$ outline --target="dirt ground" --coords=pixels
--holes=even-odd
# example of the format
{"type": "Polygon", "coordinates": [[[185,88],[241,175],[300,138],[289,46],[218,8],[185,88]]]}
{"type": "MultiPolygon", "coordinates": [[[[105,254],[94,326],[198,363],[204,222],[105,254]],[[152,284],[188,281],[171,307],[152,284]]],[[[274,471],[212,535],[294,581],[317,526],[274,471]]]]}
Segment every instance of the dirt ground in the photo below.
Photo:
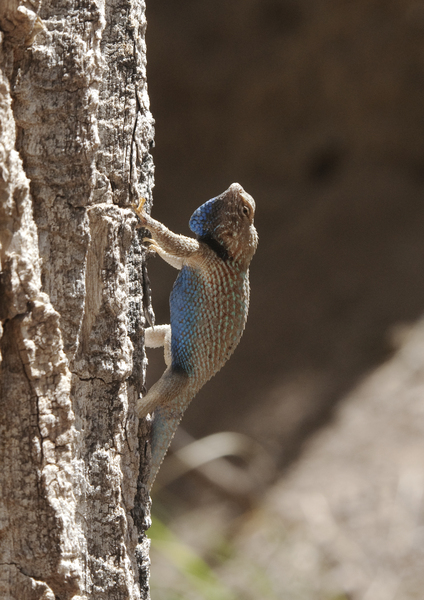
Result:
{"type": "Polygon", "coordinates": [[[369,374],[344,398],[337,411],[334,420],[308,443],[300,461],[268,493],[259,511],[251,516],[237,540],[239,556],[225,566],[226,576],[242,578],[244,557],[261,565],[268,574],[277,597],[288,598],[348,598],[366,600],[405,600],[422,598],[423,583],[424,533],[423,501],[424,497],[424,323],[420,322],[409,330],[402,331],[401,346],[395,356],[369,374]]]}

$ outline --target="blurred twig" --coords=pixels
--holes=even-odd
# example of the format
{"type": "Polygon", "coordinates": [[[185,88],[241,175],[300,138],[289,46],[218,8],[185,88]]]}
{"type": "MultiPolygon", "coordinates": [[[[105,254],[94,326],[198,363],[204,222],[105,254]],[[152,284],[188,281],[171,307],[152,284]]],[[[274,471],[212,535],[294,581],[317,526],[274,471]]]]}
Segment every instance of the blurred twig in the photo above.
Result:
{"type": "Polygon", "coordinates": [[[193,470],[197,470],[212,483],[232,495],[256,495],[272,477],[275,471],[275,465],[272,458],[259,443],[247,436],[236,432],[222,432],[210,435],[194,442],[186,432],[180,431],[176,442],[181,444],[181,438],[189,438],[190,442],[177,450],[166,459],[159,476],[156,487],[164,486],[193,470]],[[235,457],[244,461],[246,467],[238,467],[224,457],[235,457]]]}

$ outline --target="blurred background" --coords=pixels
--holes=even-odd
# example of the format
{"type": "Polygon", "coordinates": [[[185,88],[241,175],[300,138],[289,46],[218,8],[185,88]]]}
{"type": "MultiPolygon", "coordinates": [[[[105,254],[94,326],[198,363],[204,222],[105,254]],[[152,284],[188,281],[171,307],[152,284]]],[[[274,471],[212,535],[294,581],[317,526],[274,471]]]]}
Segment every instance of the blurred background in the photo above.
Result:
{"type": "MultiPolygon", "coordinates": [[[[180,598],[324,600],[421,600],[424,583],[424,326],[421,320],[424,310],[424,2],[413,0],[163,0],[147,2],[148,79],[152,111],[156,121],[154,216],[175,231],[189,236],[188,219],[196,207],[237,181],[256,199],[260,243],[251,268],[251,307],[245,335],[230,362],[200,393],[187,411],[173,448],[179,452],[167,458],[154,489],[152,595],[156,600],[180,598]]],[[[169,323],[168,297],[177,272],[156,257],[148,262],[157,323],[169,323]]],[[[149,351],[148,387],[157,380],[165,368],[161,351],[149,351]]]]}

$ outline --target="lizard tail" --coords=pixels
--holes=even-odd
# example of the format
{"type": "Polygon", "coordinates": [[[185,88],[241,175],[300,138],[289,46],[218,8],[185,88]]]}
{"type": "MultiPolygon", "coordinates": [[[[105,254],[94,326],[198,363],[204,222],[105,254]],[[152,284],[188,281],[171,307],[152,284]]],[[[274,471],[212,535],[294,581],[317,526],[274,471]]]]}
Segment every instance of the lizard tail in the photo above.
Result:
{"type": "Polygon", "coordinates": [[[158,406],[154,413],[151,442],[152,452],[152,457],[151,468],[148,480],[146,484],[150,491],[157,474],[167,452],[176,430],[181,420],[183,413],[177,410],[172,406],[158,406]]]}

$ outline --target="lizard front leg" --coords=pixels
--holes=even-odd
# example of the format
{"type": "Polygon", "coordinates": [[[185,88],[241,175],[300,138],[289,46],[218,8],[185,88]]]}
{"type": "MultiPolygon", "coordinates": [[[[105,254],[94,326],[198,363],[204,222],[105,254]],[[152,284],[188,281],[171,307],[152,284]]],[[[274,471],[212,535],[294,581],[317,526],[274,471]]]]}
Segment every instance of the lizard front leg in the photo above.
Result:
{"type": "Polygon", "coordinates": [[[182,235],[176,234],[171,231],[164,225],[147,214],[144,209],[145,199],[142,198],[138,206],[133,205],[133,209],[144,227],[149,230],[152,235],[153,242],[148,238],[154,250],[158,252],[164,260],[180,270],[184,259],[188,259],[199,252],[200,243],[196,240],[182,235]]]}

